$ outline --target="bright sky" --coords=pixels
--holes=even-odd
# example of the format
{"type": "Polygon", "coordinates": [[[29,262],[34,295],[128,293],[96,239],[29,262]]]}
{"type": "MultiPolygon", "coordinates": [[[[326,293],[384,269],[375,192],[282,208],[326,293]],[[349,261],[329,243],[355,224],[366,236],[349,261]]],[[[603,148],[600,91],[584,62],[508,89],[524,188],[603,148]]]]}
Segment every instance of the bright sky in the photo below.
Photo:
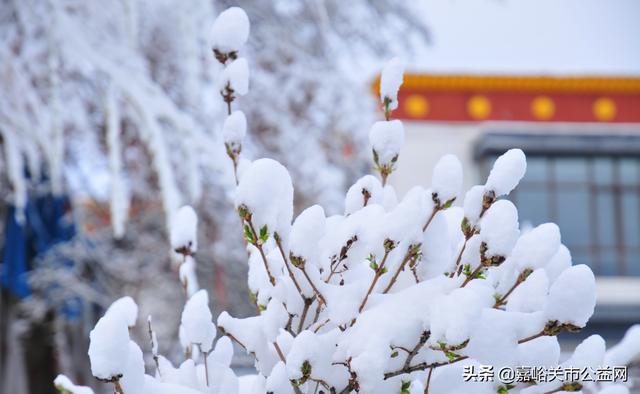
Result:
{"type": "Polygon", "coordinates": [[[569,74],[640,75],[640,0],[418,0],[424,11],[425,19],[432,32],[433,46],[424,49],[417,57],[415,68],[423,71],[442,72],[544,74],[569,74]]]}

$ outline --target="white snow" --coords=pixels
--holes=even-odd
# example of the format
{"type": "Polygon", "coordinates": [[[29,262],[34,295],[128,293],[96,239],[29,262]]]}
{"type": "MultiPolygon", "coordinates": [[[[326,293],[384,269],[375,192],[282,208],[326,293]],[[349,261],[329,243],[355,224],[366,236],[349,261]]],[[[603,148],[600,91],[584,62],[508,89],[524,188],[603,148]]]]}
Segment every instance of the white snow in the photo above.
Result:
{"type": "Polygon", "coordinates": [[[94,328],[90,333],[90,342],[88,352],[91,364],[91,370],[93,375],[98,378],[105,379],[110,379],[124,373],[125,371],[123,361],[127,360],[129,353],[129,334],[126,320],[118,313],[107,313],[97,322],[94,328]]]}
{"type": "Polygon", "coordinates": [[[197,251],[197,224],[198,220],[194,209],[190,206],[187,205],[182,207],[173,215],[170,235],[171,246],[174,251],[183,248],[193,253],[197,251]]]}
{"type": "Polygon", "coordinates": [[[561,240],[560,231],[557,225],[553,223],[546,223],[538,226],[520,236],[516,243],[509,258],[513,260],[521,271],[528,269],[534,270],[543,266],[548,263],[553,256],[558,252],[561,240]]]}
{"type": "Polygon", "coordinates": [[[287,373],[287,368],[285,364],[281,361],[275,365],[270,374],[267,378],[265,388],[267,393],[271,392],[274,393],[290,394],[294,394],[294,391],[288,376],[287,373]]]}
{"type": "Polygon", "coordinates": [[[134,327],[136,323],[138,312],[138,307],[134,300],[131,297],[127,296],[119,299],[112,303],[110,307],[106,311],[105,315],[109,315],[118,316],[125,322],[128,327],[134,327]]]}
{"type": "Polygon", "coordinates": [[[518,365],[523,366],[539,366],[552,367],[558,365],[561,350],[558,340],[556,336],[543,336],[518,345],[518,365]]]}
{"type": "Polygon", "coordinates": [[[605,387],[605,388],[598,392],[598,394],[628,394],[630,393],[629,388],[621,384],[613,384],[615,385],[610,385],[605,387]]]}
{"type": "Polygon", "coordinates": [[[601,366],[603,362],[606,348],[604,339],[599,335],[591,335],[582,341],[575,349],[571,357],[562,363],[561,366],[568,367],[582,368],[586,367],[597,368],[601,366]]]}
{"type": "Polygon", "coordinates": [[[492,365],[496,368],[504,366],[510,366],[515,364],[518,354],[517,350],[518,342],[516,327],[508,312],[487,308],[482,311],[480,317],[476,322],[472,331],[468,345],[465,349],[465,353],[471,357],[486,365],[492,365]]]}
{"type": "Polygon", "coordinates": [[[382,205],[384,200],[384,194],[382,186],[379,180],[375,177],[371,175],[366,175],[358,180],[355,184],[351,186],[347,192],[345,199],[345,214],[351,214],[366,206],[374,204],[382,205]],[[365,194],[369,196],[368,200],[366,199],[365,194]]]}
{"type": "Polygon", "coordinates": [[[242,8],[236,7],[231,7],[220,13],[216,19],[211,30],[211,38],[212,48],[224,53],[239,51],[247,41],[250,31],[250,23],[247,14],[242,8]]]}
{"type": "Polygon", "coordinates": [[[575,325],[579,327],[584,327],[594,311],[596,300],[595,278],[591,269],[587,266],[582,264],[568,268],[562,272],[551,286],[547,306],[545,312],[546,316],[549,321],[557,321],[561,323],[567,323],[575,325]]]}
{"type": "Polygon", "coordinates": [[[19,223],[23,223],[25,217],[24,212],[27,202],[27,182],[23,175],[24,169],[24,161],[20,146],[20,140],[15,134],[7,129],[3,128],[1,132],[2,133],[4,150],[8,176],[10,182],[13,189],[13,203],[16,209],[16,218],[19,223]]]}
{"type": "Polygon", "coordinates": [[[180,264],[179,271],[179,277],[183,287],[185,290],[188,297],[190,297],[199,290],[199,285],[196,273],[196,263],[194,259],[190,256],[186,256],[184,263],[180,264]]]}
{"type": "Polygon", "coordinates": [[[253,224],[257,233],[265,225],[270,233],[277,232],[285,241],[288,236],[293,214],[293,187],[289,173],[286,168],[276,161],[271,159],[257,159],[242,174],[236,193],[236,207],[246,206],[252,216],[253,224]]]}
{"type": "Polygon", "coordinates": [[[554,282],[561,273],[572,265],[572,260],[570,252],[568,248],[564,245],[560,245],[557,252],[554,254],[544,268],[550,281],[550,282],[554,282]]]}
{"type": "Polygon", "coordinates": [[[418,269],[423,279],[432,278],[452,269],[452,248],[444,247],[450,242],[449,237],[449,227],[445,217],[440,211],[434,218],[425,231],[422,243],[422,258],[420,263],[418,269]]]}
{"type": "Polygon", "coordinates": [[[90,387],[84,386],[78,386],[72,383],[70,379],[66,375],[60,374],[54,379],[54,386],[60,391],[65,390],[73,394],[94,394],[94,391],[90,387]]]}
{"type": "Polygon", "coordinates": [[[506,307],[506,311],[525,312],[534,312],[544,310],[546,304],[549,287],[549,282],[544,269],[536,269],[527,277],[525,281],[518,286],[510,295],[506,307]]]}
{"type": "Polygon", "coordinates": [[[640,324],[636,324],[629,328],[620,342],[607,351],[605,357],[605,365],[617,366],[626,365],[636,362],[640,359],[640,324]]]}
{"type": "Polygon", "coordinates": [[[396,109],[398,105],[398,101],[397,97],[398,91],[403,81],[404,66],[398,57],[390,60],[385,66],[382,71],[380,81],[380,97],[382,104],[387,98],[390,102],[388,107],[392,110],[396,109]]]}
{"type": "Polygon", "coordinates": [[[123,366],[123,376],[120,380],[122,388],[125,393],[139,393],[144,392],[145,380],[145,369],[143,355],[142,351],[136,343],[132,341],[129,341],[129,349],[125,364],[123,366]]]}
{"type": "Polygon", "coordinates": [[[485,191],[494,191],[496,196],[508,195],[518,184],[526,172],[526,158],[522,150],[518,149],[510,149],[498,158],[495,162],[485,185],[485,191]]]}
{"type": "Polygon", "coordinates": [[[382,166],[385,165],[392,165],[393,161],[396,160],[404,144],[404,126],[400,120],[392,120],[390,121],[379,121],[374,123],[370,130],[369,137],[371,148],[374,150],[378,157],[378,164],[382,166]]]}
{"type": "Polygon", "coordinates": [[[475,328],[475,323],[485,308],[489,308],[493,305],[494,301],[492,289],[488,287],[474,286],[470,284],[469,286],[455,290],[443,297],[434,299],[431,305],[431,340],[435,343],[442,341],[449,345],[458,345],[468,339],[475,328]]]}
{"type": "Polygon", "coordinates": [[[223,136],[225,143],[235,147],[240,147],[244,138],[245,138],[247,126],[247,121],[244,113],[240,110],[236,110],[231,113],[225,120],[223,127],[223,136]]]}
{"type": "Polygon", "coordinates": [[[220,77],[219,84],[219,90],[223,91],[228,85],[235,95],[243,96],[247,94],[249,89],[249,68],[247,60],[244,58],[237,58],[237,59],[226,65],[220,77]]]}
{"type": "Polygon", "coordinates": [[[499,200],[490,207],[485,214],[480,224],[481,228],[480,234],[482,241],[487,244],[487,256],[508,256],[515,244],[519,234],[518,214],[515,206],[509,200],[499,200]]]}
{"type": "Polygon", "coordinates": [[[463,204],[464,214],[472,227],[478,222],[482,210],[482,206],[483,198],[485,191],[484,185],[474,185],[466,192],[463,204]]]}
{"type": "Polygon", "coordinates": [[[326,221],[324,210],[318,205],[314,205],[304,210],[296,219],[291,229],[290,240],[290,253],[295,256],[304,258],[308,262],[317,264],[316,260],[320,254],[320,248],[318,241],[324,236],[326,221]]]}
{"type": "Polygon", "coordinates": [[[203,352],[207,352],[212,349],[212,344],[216,334],[216,328],[212,321],[212,315],[209,308],[208,292],[204,289],[197,292],[186,302],[181,319],[181,325],[184,329],[185,338],[188,343],[198,345],[203,352]]]}
{"type": "Polygon", "coordinates": [[[463,172],[462,165],[458,158],[451,154],[447,154],[438,161],[433,170],[431,190],[437,194],[442,205],[449,201],[457,198],[461,191],[463,179],[463,172]]]}

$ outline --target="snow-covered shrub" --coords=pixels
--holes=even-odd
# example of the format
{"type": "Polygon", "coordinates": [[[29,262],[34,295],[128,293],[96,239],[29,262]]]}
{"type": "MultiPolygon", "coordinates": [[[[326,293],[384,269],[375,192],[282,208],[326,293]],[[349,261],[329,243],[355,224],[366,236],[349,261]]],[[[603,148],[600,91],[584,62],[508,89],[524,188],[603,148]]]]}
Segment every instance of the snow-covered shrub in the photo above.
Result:
{"type": "MultiPolygon", "coordinates": [[[[525,366],[598,367],[609,362],[624,366],[640,358],[640,343],[637,326],[630,331],[621,344],[606,354],[604,340],[595,334],[582,342],[569,359],[561,363],[557,333],[583,329],[595,308],[595,278],[587,265],[572,266],[556,225],[548,223],[521,233],[516,206],[505,198],[517,185],[527,169],[524,153],[514,148],[497,159],[486,184],[472,187],[465,195],[463,208],[455,205],[462,195],[462,167],[455,157],[447,155],[435,165],[432,188],[413,187],[400,201],[386,179],[393,172],[403,140],[402,123],[391,119],[403,70],[395,61],[383,71],[384,89],[380,96],[387,120],[376,123],[371,133],[374,163],[382,181],[368,174],[359,180],[347,191],[344,214],[327,216],[320,206],[312,206],[293,219],[293,185],[287,169],[275,160],[266,158],[250,161],[241,156],[246,119],[233,110],[237,86],[234,78],[225,79],[218,89],[228,108],[226,148],[236,171],[235,209],[241,220],[248,257],[248,282],[258,314],[248,318],[235,318],[224,311],[213,324],[207,291],[192,289],[183,310],[179,332],[186,359],[177,367],[158,353],[158,339],[148,318],[149,344],[156,367],[154,375],[145,374],[142,350],[129,337],[128,329],[136,320],[137,309],[129,297],[116,301],[92,330],[89,351],[94,377],[113,384],[117,393],[249,393],[253,394],[348,393],[549,393],[573,391],[612,393],[629,391],[621,384],[602,387],[579,376],[574,380],[506,385],[499,382],[464,382],[463,368],[489,365],[495,368],[525,366]],[[255,358],[256,376],[238,378],[230,368],[233,341],[255,358]]],[[[233,68],[248,25],[239,8],[222,13],[214,28],[223,31],[214,41],[214,55],[228,69],[233,68]],[[233,37],[227,44],[221,37],[233,37]]],[[[195,257],[197,220],[192,207],[182,207],[172,219],[172,248],[183,267],[195,257]]],[[[64,392],[85,392],[61,376],[55,382],[64,392]]]]}

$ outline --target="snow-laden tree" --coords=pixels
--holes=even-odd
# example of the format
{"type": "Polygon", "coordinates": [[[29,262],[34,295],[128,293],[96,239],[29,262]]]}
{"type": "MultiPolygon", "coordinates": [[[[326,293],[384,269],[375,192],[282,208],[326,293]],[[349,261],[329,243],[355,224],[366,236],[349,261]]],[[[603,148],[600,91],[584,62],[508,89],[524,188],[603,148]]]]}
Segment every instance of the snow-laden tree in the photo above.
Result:
{"type": "MultiPolygon", "coordinates": [[[[561,363],[557,334],[582,329],[595,311],[595,276],[586,265],[572,266],[570,252],[562,245],[559,228],[552,222],[521,232],[516,207],[506,198],[526,172],[525,154],[514,148],[497,159],[486,182],[461,195],[462,166],[454,156],[446,155],[435,165],[431,188],[415,187],[400,201],[386,179],[397,163],[404,133],[401,121],[391,119],[402,80],[402,65],[395,59],[383,70],[380,93],[385,118],[371,127],[370,144],[379,179],[369,174],[360,179],[346,192],[344,213],[327,216],[321,206],[313,205],[293,218],[294,189],[288,170],[276,160],[265,158],[249,161],[242,154],[245,121],[234,97],[246,93],[247,62],[238,54],[249,30],[248,18],[240,8],[224,10],[215,23],[214,53],[225,68],[219,87],[229,113],[225,126],[225,145],[236,175],[235,208],[243,226],[249,265],[248,281],[259,314],[237,319],[224,311],[213,324],[207,290],[198,290],[192,266],[197,249],[197,215],[189,205],[181,208],[172,220],[171,246],[181,264],[181,282],[189,297],[181,314],[179,337],[186,359],[176,367],[158,352],[158,341],[172,340],[156,336],[150,316],[145,323],[155,367],[154,375],[146,375],[141,347],[130,340],[128,328],[138,323],[136,304],[127,296],[115,302],[91,331],[89,351],[93,376],[114,386],[117,393],[428,393],[550,393],[580,391],[586,393],[629,393],[620,382],[604,385],[592,382],[594,371],[563,381],[504,384],[497,382],[465,382],[464,368],[488,365],[495,368],[525,366],[597,368],[603,365],[625,366],[640,359],[640,327],[633,327],[620,344],[606,352],[604,340],[596,334],[586,339],[561,363]],[[256,376],[238,378],[230,368],[233,341],[255,358],[256,376]]],[[[63,392],[84,393],[62,375],[55,383],[63,392]]]]}
{"type": "MultiPolygon", "coordinates": [[[[191,0],[126,0],[102,1],[54,0],[0,0],[0,199],[17,206],[19,216],[30,194],[49,191],[71,195],[79,236],[43,257],[31,277],[34,294],[25,305],[30,318],[45,316],[47,311],[61,312],[72,301],[82,308],[83,318],[71,323],[94,324],[97,312],[123,293],[134,296],[142,311],[158,317],[155,328],[162,337],[177,335],[177,327],[171,324],[184,301],[168,252],[168,230],[173,213],[184,204],[191,204],[198,211],[200,236],[207,241],[199,247],[197,271],[200,282],[216,300],[214,316],[223,308],[244,317],[254,310],[247,298],[246,273],[239,220],[232,209],[233,173],[223,145],[223,131],[242,126],[242,118],[223,128],[226,104],[219,99],[218,79],[224,68],[213,58],[209,44],[214,14],[227,6],[225,1],[191,0]]],[[[295,199],[299,208],[317,200],[332,214],[340,209],[342,193],[367,164],[364,140],[375,109],[369,93],[369,83],[360,71],[371,57],[398,51],[427,36],[419,17],[408,5],[389,0],[353,0],[347,8],[342,1],[308,2],[241,0],[252,21],[253,38],[242,51],[251,66],[252,100],[240,101],[251,126],[250,138],[242,144],[245,157],[269,155],[288,165],[298,186],[295,199]]],[[[87,364],[68,349],[83,347],[81,327],[70,327],[67,341],[55,342],[61,366],[87,364]]],[[[160,348],[173,359],[175,347],[165,340],[160,348]]],[[[132,335],[139,339],[146,331],[139,326],[132,335]]],[[[60,319],[54,325],[63,328],[67,323],[60,319]]]]}

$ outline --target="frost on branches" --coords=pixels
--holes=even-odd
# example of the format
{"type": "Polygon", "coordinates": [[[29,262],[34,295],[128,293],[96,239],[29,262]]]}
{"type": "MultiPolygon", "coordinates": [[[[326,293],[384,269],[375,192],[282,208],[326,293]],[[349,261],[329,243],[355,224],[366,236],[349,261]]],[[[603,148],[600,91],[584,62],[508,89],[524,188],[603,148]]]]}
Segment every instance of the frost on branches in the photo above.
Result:
{"type": "MultiPolygon", "coordinates": [[[[632,328],[621,344],[606,352],[603,338],[595,334],[582,342],[568,359],[561,363],[558,333],[583,329],[593,312],[596,300],[594,275],[586,265],[572,266],[570,252],[562,245],[558,226],[549,223],[521,232],[516,207],[505,198],[517,185],[527,169],[524,153],[516,148],[505,153],[496,162],[485,185],[474,186],[462,197],[462,168],[455,156],[445,155],[435,166],[430,190],[416,186],[400,201],[386,179],[393,171],[402,143],[402,123],[390,119],[403,73],[395,61],[382,72],[388,83],[381,97],[387,120],[376,123],[371,133],[374,163],[381,180],[368,174],[353,184],[346,195],[344,214],[327,216],[320,206],[312,206],[293,219],[293,185],[287,169],[272,158],[249,161],[240,155],[246,120],[233,111],[236,92],[245,91],[244,79],[226,78],[235,72],[224,72],[219,91],[228,108],[226,146],[236,172],[235,208],[239,216],[248,254],[248,282],[258,315],[239,319],[223,312],[213,324],[207,291],[191,288],[181,317],[179,340],[185,353],[183,362],[176,366],[157,352],[159,339],[148,318],[149,343],[141,347],[151,350],[155,365],[154,373],[146,375],[141,348],[129,339],[129,327],[136,322],[137,308],[129,297],[116,302],[99,321],[91,333],[89,352],[94,377],[113,385],[117,393],[241,393],[245,394],[356,393],[549,393],[579,391],[586,393],[629,393],[624,385],[598,385],[581,376],[572,381],[536,382],[502,385],[498,382],[464,382],[464,366],[490,365],[495,368],[524,366],[597,367],[610,364],[627,365],[640,359],[640,327],[632,328]],[[230,368],[233,340],[255,359],[256,375],[237,377],[230,368]]],[[[245,43],[227,30],[247,31],[242,9],[234,8],[222,13],[215,24],[221,35],[214,42],[215,56],[227,69],[236,67],[238,47],[245,43]]],[[[191,207],[182,207],[173,219],[171,242],[178,261],[184,266],[194,259],[197,219],[191,207]]],[[[55,383],[63,392],[82,393],[87,391],[60,376],[55,383]]]]}

